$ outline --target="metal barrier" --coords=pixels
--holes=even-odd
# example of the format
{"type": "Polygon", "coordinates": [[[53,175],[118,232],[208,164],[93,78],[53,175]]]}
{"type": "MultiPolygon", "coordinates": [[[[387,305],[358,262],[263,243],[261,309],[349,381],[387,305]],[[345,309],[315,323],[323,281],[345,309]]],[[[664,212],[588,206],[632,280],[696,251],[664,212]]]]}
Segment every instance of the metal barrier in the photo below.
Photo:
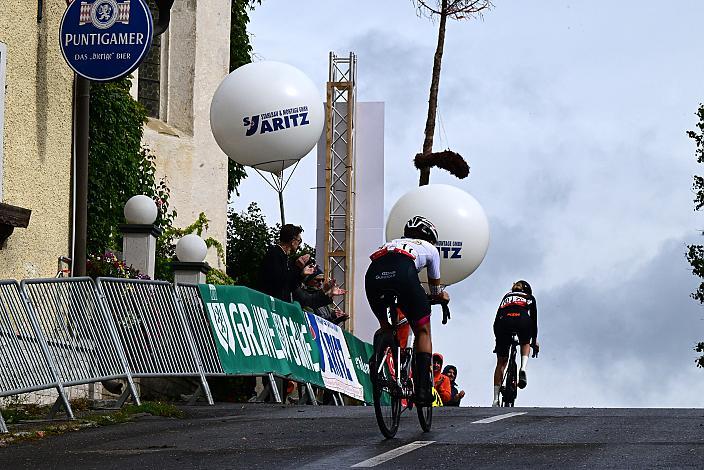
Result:
{"type": "Polygon", "coordinates": [[[124,379],[128,384],[120,404],[131,394],[138,405],[139,400],[124,352],[118,339],[113,322],[101,303],[94,283],[89,277],[81,278],[61,278],[26,280],[21,282],[21,288],[26,297],[30,311],[37,319],[42,338],[46,341],[52,360],[56,365],[63,387],[97,382],[114,379],[124,379]]]}
{"type": "MultiPolygon", "coordinates": [[[[16,281],[0,281],[0,397],[8,396],[46,389],[56,388],[60,398],[66,407],[70,417],[72,417],[71,409],[54,365],[51,361],[46,344],[42,339],[37,327],[36,320],[27,308],[24,300],[21,295],[20,286],[16,281]]],[[[0,414],[0,432],[7,432],[6,424],[0,414]]]]}
{"type": "Polygon", "coordinates": [[[127,279],[97,278],[98,289],[113,320],[121,343],[124,349],[130,369],[134,377],[200,376],[201,385],[209,404],[213,404],[212,396],[206,379],[202,361],[182,306],[172,285],[165,281],[154,281],[127,279]]]}
{"type": "Polygon", "coordinates": [[[187,321],[193,335],[197,349],[202,360],[205,374],[211,376],[224,376],[225,374],[220,363],[214,338],[210,330],[210,324],[201,299],[197,285],[187,284],[176,284],[176,292],[183,305],[187,321]]]}

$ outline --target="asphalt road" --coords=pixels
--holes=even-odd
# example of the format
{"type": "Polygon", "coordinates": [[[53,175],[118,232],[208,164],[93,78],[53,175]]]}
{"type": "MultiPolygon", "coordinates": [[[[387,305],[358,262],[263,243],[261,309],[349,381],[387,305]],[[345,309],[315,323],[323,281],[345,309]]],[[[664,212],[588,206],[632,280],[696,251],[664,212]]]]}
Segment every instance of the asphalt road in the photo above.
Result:
{"type": "Polygon", "coordinates": [[[214,407],[201,406],[185,408],[190,417],[183,419],[144,417],[134,422],[80,431],[0,448],[0,469],[131,469],[322,468],[345,468],[377,464],[375,468],[521,468],[525,467],[594,468],[704,468],[704,409],[655,409],[443,408],[435,412],[432,432],[422,433],[415,412],[404,414],[397,438],[384,440],[377,429],[372,407],[300,407],[269,405],[218,404],[214,407]]]}

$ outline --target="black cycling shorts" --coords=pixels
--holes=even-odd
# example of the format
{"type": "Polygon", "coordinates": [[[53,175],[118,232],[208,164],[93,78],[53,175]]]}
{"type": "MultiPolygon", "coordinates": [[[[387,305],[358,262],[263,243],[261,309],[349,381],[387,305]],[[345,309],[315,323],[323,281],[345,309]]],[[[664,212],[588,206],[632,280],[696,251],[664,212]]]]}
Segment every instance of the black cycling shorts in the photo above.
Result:
{"type": "Polygon", "coordinates": [[[496,343],[494,351],[498,357],[509,357],[511,338],[514,332],[518,334],[519,344],[529,344],[532,336],[532,322],[529,314],[522,313],[517,316],[503,316],[496,319],[494,323],[494,332],[496,339],[496,343]]]}
{"type": "Polygon", "coordinates": [[[425,291],[421,285],[413,260],[405,255],[391,252],[372,261],[365,275],[365,287],[367,299],[374,315],[383,322],[387,317],[387,305],[383,297],[390,292],[396,293],[398,297],[397,302],[402,311],[413,327],[427,318],[431,312],[431,307],[425,291]]]}

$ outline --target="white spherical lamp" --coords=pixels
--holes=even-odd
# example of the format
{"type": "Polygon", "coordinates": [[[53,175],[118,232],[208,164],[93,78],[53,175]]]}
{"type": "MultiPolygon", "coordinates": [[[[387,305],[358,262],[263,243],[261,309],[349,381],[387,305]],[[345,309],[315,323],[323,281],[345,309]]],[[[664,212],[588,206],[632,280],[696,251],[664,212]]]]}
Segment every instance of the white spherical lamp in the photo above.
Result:
{"type": "Polygon", "coordinates": [[[145,225],[154,223],[158,214],[158,209],[153,199],[145,195],[135,195],[128,200],[124,207],[124,215],[128,224],[141,224],[145,225]]]}
{"type": "Polygon", "coordinates": [[[181,238],[176,245],[176,255],[179,261],[184,262],[203,262],[207,254],[207,247],[205,241],[199,236],[195,234],[188,234],[181,238]]]}
{"type": "Polygon", "coordinates": [[[414,216],[419,215],[426,217],[436,226],[439,238],[437,245],[441,261],[441,275],[443,284],[450,285],[461,281],[473,273],[483,261],[489,245],[489,225],[485,212],[477,200],[465,191],[453,186],[441,184],[432,184],[416,188],[403,195],[392,208],[386,227],[386,236],[387,240],[403,237],[403,229],[407,221],[414,216]]]}
{"type": "Polygon", "coordinates": [[[324,125],[324,106],[315,84],[300,70],[288,64],[272,61],[262,61],[241,66],[232,72],[221,82],[212,99],[210,111],[211,130],[220,148],[234,161],[260,170],[277,173],[290,166],[310,152],[319,140],[324,125]]]}

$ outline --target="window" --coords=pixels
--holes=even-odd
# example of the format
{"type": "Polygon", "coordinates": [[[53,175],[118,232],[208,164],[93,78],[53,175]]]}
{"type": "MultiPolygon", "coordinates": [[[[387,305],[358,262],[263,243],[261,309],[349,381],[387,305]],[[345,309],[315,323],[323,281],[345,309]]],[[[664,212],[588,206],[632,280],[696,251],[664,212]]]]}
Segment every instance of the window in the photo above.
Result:
{"type": "MultiPolygon", "coordinates": [[[[160,106],[161,44],[161,36],[156,36],[153,40],[151,48],[147,55],[139,67],[138,80],[138,101],[146,108],[148,116],[155,118],[160,118],[159,110],[160,106]]],[[[148,4],[152,13],[153,18],[155,25],[158,21],[158,11],[155,0],[149,0],[148,4]]]]}
{"type": "Polygon", "coordinates": [[[3,155],[4,143],[3,139],[4,131],[4,110],[5,88],[6,62],[6,53],[7,49],[6,45],[0,42],[0,203],[3,199],[3,155]]]}

